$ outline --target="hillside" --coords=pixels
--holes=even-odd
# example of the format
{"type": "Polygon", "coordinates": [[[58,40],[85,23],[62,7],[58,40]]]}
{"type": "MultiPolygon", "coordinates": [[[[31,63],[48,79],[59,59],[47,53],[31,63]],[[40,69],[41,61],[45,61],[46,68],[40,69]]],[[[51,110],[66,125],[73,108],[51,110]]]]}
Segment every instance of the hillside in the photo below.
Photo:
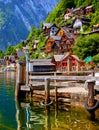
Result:
{"type": "Polygon", "coordinates": [[[14,45],[18,44],[21,40],[26,39],[31,29],[31,26],[35,26],[33,27],[38,28],[41,22],[41,21],[45,20],[46,16],[51,12],[56,5],[59,0],[53,0],[53,4],[51,0],[32,0],[0,0],[0,48],[1,50],[5,50],[8,46],[8,44],[14,45]]]}
{"type": "MultiPolygon", "coordinates": [[[[95,0],[68,0],[64,1],[66,0],[61,0],[54,10],[53,9],[52,13],[49,14],[46,20],[46,22],[49,22],[58,24],[60,23],[58,22],[63,20],[63,15],[67,8],[71,8],[69,9],[74,8],[76,8],[85,7],[89,5],[92,5],[94,10],[94,13],[88,16],[87,17],[91,19],[91,23],[90,26],[93,26],[91,25],[99,23],[99,16],[98,18],[99,14],[99,1],[95,0]]],[[[63,23],[61,24],[65,24],[67,23],[63,23]]]]}
{"type": "MultiPolygon", "coordinates": [[[[82,32],[83,34],[91,31],[92,30],[92,26],[96,24],[99,24],[99,16],[98,18],[99,14],[99,7],[98,9],[99,5],[99,1],[95,0],[94,1],[92,0],[77,0],[79,1],[74,0],[70,0],[64,1],[66,0],[61,0],[56,7],[52,12],[53,13],[50,13],[45,21],[46,22],[55,24],[59,27],[64,26],[70,24],[74,23],[73,22],[73,19],[67,20],[69,21],[64,21],[64,14],[67,8],[68,8],[72,9],[71,8],[75,9],[83,7],[86,7],[90,5],[93,7],[93,13],[92,13],[88,15],[84,15],[81,17],[87,18],[85,19],[90,19],[90,21],[91,21],[89,25],[87,26],[84,25],[83,28],[83,32],[82,32]]],[[[34,35],[35,38],[35,36],[36,35],[32,32],[31,32],[28,38],[31,39],[32,39],[32,35],[34,35]],[[30,36],[31,34],[31,38],[30,36]]],[[[36,37],[38,37],[39,40],[39,36],[37,36],[36,37]]],[[[44,44],[43,42],[43,44],[42,47],[44,44]]]]}
{"type": "MultiPolygon", "coordinates": [[[[79,17],[81,18],[85,17],[83,18],[90,20],[90,24],[86,25],[83,26],[83,32],[82,30],[81,35],[83,34],[87,34],[87,33],[91,32],[93,24],[94,25],[99,24],[99,11],[98,6],[99,8],[99,2],[96,1],[98,0],[91,1],[93,0],[86,1],[88,0],[83,1],[81,0],[75,1],[77,0],[70,0],[64,1],[66,0],[61,0],[53,11],[49,14],[47,18],[44,22],[44,23],[48,22],[47,23],[57,24],[55,25],[59,28],[58,29],[64,26],[71,25],[71,29],[73,29],[72,24],[73,26],[74,17],[73,17],[68,20],[64,20],[64,14],[67,8],[75,10],[78,8],[84,8],[90,5],[91,5],[93,9],[92,13],[91,13],[87,15],[83,15],[79,17]]],[[[27,44],[28,45],[30,46],[30,50],[28,51],[32,52],[31,54],[31,58],[43,58],[52,56],[52,54],[50,55],[45,51],[46,47],[45,41],[48,37],[47,35],[47,38],[43,35],[43,30],[42,25],[44,24],[41,24],[40,28],[37,29],[33,27],[31,32],[29,34],[24,45],[23,42],[22,42],[16,46],[15,45],[14,49],[19,48],[17,49],[21,50],[23,46],[27,44]],[[38,41],[38,43],[35,49],[33,49],[33,44],[35,44],[35,41],[38,41]]],[[[99,50],[97,47],[99,42],[97,41],[98,37],[99,36],[94,34],[91,38],[91,35],[89,38],[85,37],[85,39],[82,37],[80,37],[80,41],[79,39],[77,43],[78,47],[80,46],[81,47],[82,47],[78,53],[78,56],[82,59],[87,56],[91,54],[93,56],[98,54],[99,50]],[[78,43],[82,43],[82,45],[79,45],[78,43]],[[83,55],[82,56],[81,51],[83,51],[83,55]],[[87,48],[86,49],[86,44],[87,44],[87,48]],[[96,49],[96,47],[97,48],[97,52],[96,49]],[[86,38],[86,43],[85,41],[86,38]],[[90,49],[89,47],[90,44],[90,49]],[[85,45],[83,45],[84,43],[85,45]],[[83,48],[84,46],[85,48],[83,48]]],[[[77,46],[75,46],[75,49],[76,51],[77,52],[79,48],[77,48],[76,48],[77,46]]],[[[6,51],[9,52],[9,49],[6,51]]],[[[9,54],[11,53],[7,53],[5,54],[9,54]]],[[[74,40],[75,42],[75,39],[74,40]]]]}

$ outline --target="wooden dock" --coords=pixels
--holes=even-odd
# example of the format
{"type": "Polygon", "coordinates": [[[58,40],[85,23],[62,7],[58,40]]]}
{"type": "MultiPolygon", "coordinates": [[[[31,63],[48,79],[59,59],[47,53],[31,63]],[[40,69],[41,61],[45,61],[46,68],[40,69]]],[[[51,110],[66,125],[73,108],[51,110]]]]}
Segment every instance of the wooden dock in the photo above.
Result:
{"type": "Polygon", "coordinates": [[[28,84],[26,84],[26,78],[25,80],[26,74],[26,69],[23,63],[20,63],[17,68],[17,74],[16,89],[15,96],[18,97],[23,94],[20,94],[20,90],[22,92],[28,93],[30,92],[31,97],[35,92],[36,89],[40,90],[40,94],[41,92],[43,96],[45,101],[45,104],[48,104],[50,101],[51,100],[50,95],[51,91],[51,87],[53,87],[54,93],[54,99],[57,104],[58,98],[58,92],[59,88],[64,88],[63,92],[67,86],[71,84],[71,85],[77,83],[75,82],[80,82],[91,81],[91,84],[90,82],[88,83],[89,89],[92,88],[90,91],[92,99],[93,97],[94,99],[93,93],[94,95],[94,89],[96,89],[97,92],[99,92],[99,86],[95,86],[94,84],[95,81],[99,81],[99,77],[95,77],[94,72],[92,71],[69,72],[38,72],[29,72],[28,75],[28,84]],[[97,87],[95,88],[93,87],[97,87]],[[92,75],[89,75],[90,74],[92,75]],[[87,75],[89,76],[86,76],[87,75]],[[42,88],[44,89],[41,89],[42,88]]]}

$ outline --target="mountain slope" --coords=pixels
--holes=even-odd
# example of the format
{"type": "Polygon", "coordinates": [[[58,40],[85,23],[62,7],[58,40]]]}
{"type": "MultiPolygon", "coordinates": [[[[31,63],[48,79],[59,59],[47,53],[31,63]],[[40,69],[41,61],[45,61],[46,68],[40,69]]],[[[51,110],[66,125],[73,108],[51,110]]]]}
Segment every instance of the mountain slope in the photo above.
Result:
{"type": "Polygon", "coordinates": [[[54,1],[48,0],[4,0],[0,0],[0,48],[1,50],[5,50],[10,42],[11,45],[16,45],[18,43],[22,40],[26,38],[29,33],[31,29],[31,26],[35,26],[37,29],[39,26],[40,22],[44,20],[48,14],[49,13],[51,12],[56,5],[56,3],[60,0],[52,0],[54,1]]]}

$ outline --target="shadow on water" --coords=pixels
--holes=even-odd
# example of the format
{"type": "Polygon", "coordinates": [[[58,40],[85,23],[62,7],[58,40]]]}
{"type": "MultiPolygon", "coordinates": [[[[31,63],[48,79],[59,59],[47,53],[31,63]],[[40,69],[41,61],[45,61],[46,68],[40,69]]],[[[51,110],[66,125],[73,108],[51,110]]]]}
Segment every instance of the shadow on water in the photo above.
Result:
{"type": "Polygon", "coordinates": [[[92,112],[88,112],[88,119],[91,121],[95,121],[96,120],[96,116],[95,113],[96,115],[95,111],[90,111],[92,112]]]}
{"type": "Polygon", "coordinates": [[[88,116],[87,116],[89,120],[98,125],[99,123],[99,109],[98,109],[95,111],[90,112],[88,116]]]}
{"type": "Polygon", "coordinates": [[[88,117],[89,122],[88,125],[89,129],[87,130],[98,130],[99,129],[98,125],[99,127],[99,118],[96,118],[95,113],[94,111],[93,113],[91,113],[88,117]]]}

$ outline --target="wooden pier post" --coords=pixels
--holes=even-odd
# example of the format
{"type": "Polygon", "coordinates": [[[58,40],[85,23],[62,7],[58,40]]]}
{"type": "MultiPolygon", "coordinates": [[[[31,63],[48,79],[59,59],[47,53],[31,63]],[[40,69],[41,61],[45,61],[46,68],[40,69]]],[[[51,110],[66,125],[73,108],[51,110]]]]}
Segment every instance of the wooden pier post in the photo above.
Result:
{"type": "Polygon", "coordinates": [[[45,78],[45,104],[48,104],[50,101],[50,79],[49,78],[45,78]]]}
{"type": "Polygon", "coordinates": [[[26,71],[26,67],[25,62],[19,61],[17,61],[17,65],[16,76],[16,82],[15,95],[16,98],[19,97],[20,85],[25,84],[25,83],[26,77],[25,79],[26,75],[25,77],[26,74],[25,69],[26,71]]]}
{"type": "MultiPolygon", "coordinates": [[[[55,102],[56,108],[58,104],[57,103],[57,88],[56,79],[54,80],[55,88],[55,102]]],[[[55,78],[56,77],[56,73],[54,73],[55,78]]]]}
{"type": "Polygon", "coordinates": [[[50,112],[50,108],[48,106],[45,111],[45,115],[46,113],[45,118],[45,126],[46,130],[51,130],[51,121],[50,112]]]}
{"type": "Polygon", "coordinates": [[[87,82],[88,84],[88,107],[90,107],[94,106],[94,99],[95,101],[94,97],[95,91],[94,89],[95,81],[91,81],[87,82]]]}
{"type": "Polygon", "coordinates": [[[57,86],[55,86],[55,103],[57,103],[57,86]]]}

